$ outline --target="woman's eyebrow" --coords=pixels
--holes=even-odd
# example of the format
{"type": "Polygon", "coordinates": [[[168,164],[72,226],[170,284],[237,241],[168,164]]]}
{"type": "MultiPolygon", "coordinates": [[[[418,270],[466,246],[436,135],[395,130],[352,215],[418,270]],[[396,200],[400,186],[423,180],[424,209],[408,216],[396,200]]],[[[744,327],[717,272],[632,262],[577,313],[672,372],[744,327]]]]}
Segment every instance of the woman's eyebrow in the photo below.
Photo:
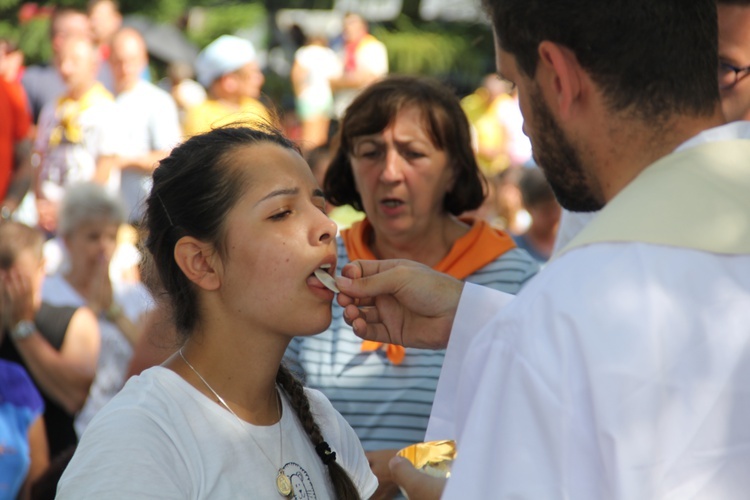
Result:
{"type": "Polygon", "coordinates": [[[265,201],[271,198],[279,196],[284,196],[299,195],[299,188],[281,188],[283,189],[278,189],[271,192],[259,200],[255,205],[256,206],[265,201]]]}

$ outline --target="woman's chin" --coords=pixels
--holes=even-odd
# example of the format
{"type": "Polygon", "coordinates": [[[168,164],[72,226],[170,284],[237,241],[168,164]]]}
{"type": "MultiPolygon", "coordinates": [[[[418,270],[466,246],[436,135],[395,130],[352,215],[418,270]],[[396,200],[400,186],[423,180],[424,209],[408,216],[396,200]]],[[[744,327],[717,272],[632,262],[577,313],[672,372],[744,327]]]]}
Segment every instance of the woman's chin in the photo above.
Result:
{"type": "Polygon", "coordinates": [[[332,319],[330,311],[329,310],[327,315],[318,317],[314,320],[312,324],[308,325],[305,332],[300,334],[300,336],[311,336],[319,334],[329,329],[332,319]]]}

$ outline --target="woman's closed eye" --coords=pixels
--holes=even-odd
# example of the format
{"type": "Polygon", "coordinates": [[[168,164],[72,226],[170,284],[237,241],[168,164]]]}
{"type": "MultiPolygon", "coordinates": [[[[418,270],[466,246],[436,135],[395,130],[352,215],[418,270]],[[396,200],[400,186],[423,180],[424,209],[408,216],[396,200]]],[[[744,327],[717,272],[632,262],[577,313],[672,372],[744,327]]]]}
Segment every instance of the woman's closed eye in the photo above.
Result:
{"type": "Polygon", "coordinates": [[[290,214],[291,216],[292,211],[288,209],[285,209],[275,213],[269,217],[270,220],[275,221],[279,221],[283,220],[289,216],[290,214]]]}
{"type": "Polygon", "coordinates": [[[368,159],[375,159],[379,157],[380,155],[380,150],[376,149],[368,149],[364,150],[360,150],[357,155],[361,158],[368,159]]]}
{"type": "Polygon", "coordinates": [[[420,151],[415,150],[411,149],[406,149],[401,152],[401,154],[404,158],[409,159],[419,159],[425,157],[426,155],[420,151]]]}

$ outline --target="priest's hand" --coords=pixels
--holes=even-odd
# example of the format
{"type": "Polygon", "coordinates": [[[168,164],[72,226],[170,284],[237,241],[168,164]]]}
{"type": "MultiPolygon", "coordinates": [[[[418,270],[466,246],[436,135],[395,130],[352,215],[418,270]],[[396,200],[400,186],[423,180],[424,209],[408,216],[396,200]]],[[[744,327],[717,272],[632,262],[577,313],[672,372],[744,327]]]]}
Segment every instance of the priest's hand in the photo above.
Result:
{"type": "Polygon", "coordinates": [[[447,347],[453,321],[463,287],[463,282],[418,263],[406,260],[364,261],[360,260],[346,265],[342,271],[342,276],[336,279],[339,290],[338,303],[345,308],[344,318],[357,335],[363,339],[412,347],[432,349],[442,349],[447,347]]]}
{"type": "Polygon", "coordinates": [[[419,471],[413,467],[409,461],[402,457],[396,456],[390,461],[389,465],[392,479],[397,483],[405,494],[409,499],[430,500],[436,500],[440,499],[448,479],[434,477],[419,471]]]}

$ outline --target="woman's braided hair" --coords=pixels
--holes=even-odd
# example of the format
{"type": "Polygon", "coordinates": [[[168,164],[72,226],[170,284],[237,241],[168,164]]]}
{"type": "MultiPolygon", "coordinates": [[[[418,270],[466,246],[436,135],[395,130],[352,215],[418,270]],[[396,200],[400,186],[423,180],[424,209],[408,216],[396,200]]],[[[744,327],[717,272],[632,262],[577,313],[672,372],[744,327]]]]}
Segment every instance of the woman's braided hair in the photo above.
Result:
{"type": "Polygon", "coordinates": [[[337,499],[342,500],[359,500],[360,498],[356,487],[347,473],[335,459],[335,453],[331,453],[325,442],[319,427],[312,414],[309,402],[302,385],[287,368],[281,365],[277,374],[276,381],[287,394],[298,418],[321,458],[327,466],[337,499]],[[332,455],[333,459],[329,459],[332,455]]]}

